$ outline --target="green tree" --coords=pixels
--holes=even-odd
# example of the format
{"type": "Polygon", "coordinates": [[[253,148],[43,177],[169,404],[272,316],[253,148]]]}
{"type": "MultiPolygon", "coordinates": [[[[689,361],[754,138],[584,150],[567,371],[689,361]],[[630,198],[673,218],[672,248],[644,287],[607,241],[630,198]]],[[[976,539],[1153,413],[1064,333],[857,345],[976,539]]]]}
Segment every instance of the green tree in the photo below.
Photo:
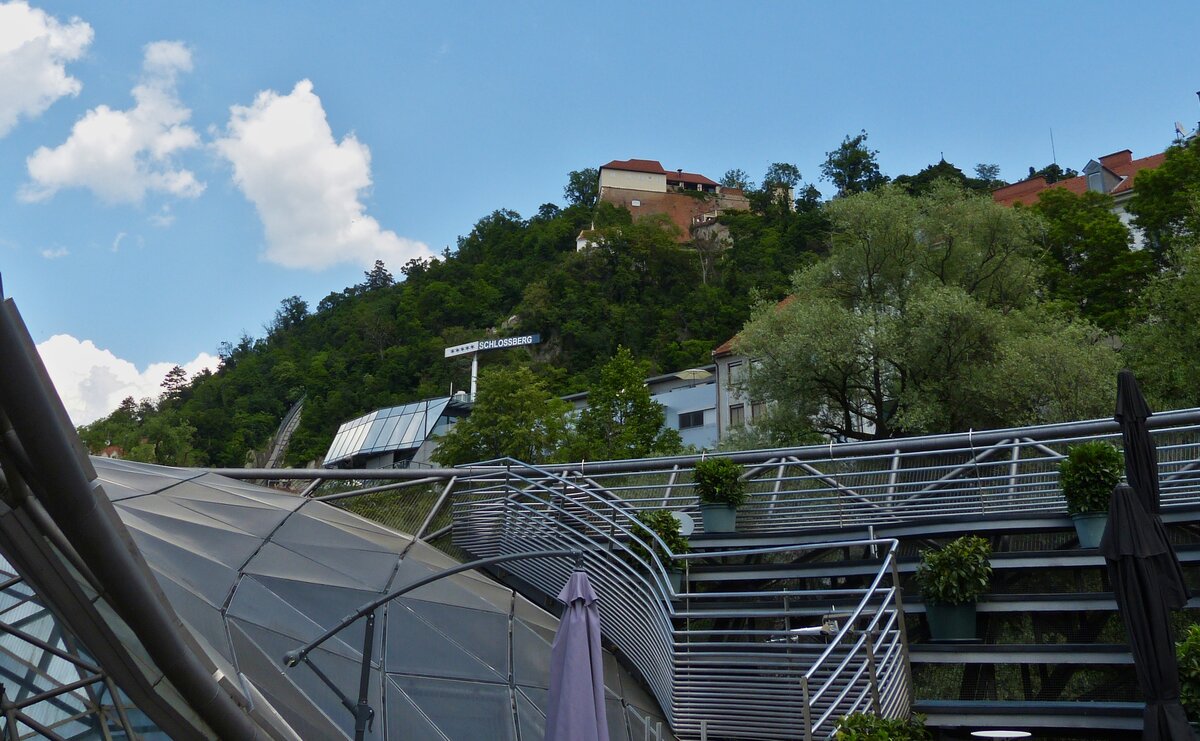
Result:
{"type": "Polygon", "coordinates": [[[1169,266],[1179,253],[1194,246],[1200,238],[1200,137],[1195,137],[1186,144],[1170,146],[1166,151],[1164,163],[1157,168],[1143,170],[1136,174],[1134,194],[1128,210],[1134,215],[1134,224],[1145,232],[1147,243],[1160,266],[1169,266]]]}
{"type": "Polygon", "coordinates": [[[1200,315],[1200,247],[1189,247],[1178,252],[1175,266],[1154,278],[1139,304],[1136,319],[1123,336],[1125,343],[1122,353],[1156,407],[1168,409],[1200,406],[1200,315]]]}
{"type": "Polygon", "coordinates": [[[743,170],[739,168],[727,170],[720,180],[720,185],[730,188],[737,188],[745,192],[753,190],[755,186],[749,175],[743,170]]]}
{"type": "Polygon", "coordinates": [[[866,192],[888,183],[888,178],[881,174],[876,159],[878,152],[865,146],[869,135],[863,130],[856,136],[847,135],[839,147],[827,153],[827,157],[821,168],[824,179],[830,181],[837,187],[839,196],[843,196],[866,192]]]}
{"type": "Polygon", "coordinates": [[[362,285],[363,289],[368,291],[390,287],[395,283],[392,274],[387,269],[383,261],[378,259],[374,261],[373,268],[369,271],[364,272],[365,281],[362,285]]]}
{"type": "Polygon", "coordinates": [[[568,176],[568,182],[563,191],[564,197],[569,207],[578,205],[590,209],[595,206],[599,192],[599,173],[597,168],[586,168],[581,170],[571,171],[568,176]]]}
{"type": "Polygon", "coordinates": [[[996,164],[984,163],[977,163],[974,168],[975,177],[980,180],[988,183],[990,187],[995,188],[1005,184],[1000,177],[1000,166],[996,164]]]}
{"type": "Polygon", "coordinates": [[[646,364],[637,362],[627,348],[620,347],[615,355],[600,369],[599,380],[588,391],[587,407],[578,416],[571,458],[579,460],[611,460],[675,454],[683,448],[678,431],[665,427],[665,407],[653,400],[644,380],[648,371],[646,364]]]}
{"type": "Polygon", "coordinates": [[[1079,173],[1075,170],[1070,168],[1065,169],[1056,163],[1053,163],[1038,170],[1031,165],[1028,170],[1029,174],[1027,179],[1032,179],[1038,177],[1044,178],[1048,184],[1053,184],[1060,181],[1077,177],[1079,173]]]}
{"type": "Polygon", "coordinates": [[[558,460],[567,437],[567,414],[571,406],[550,393],[543,382],[525,366],[486,368],[480,374],[476,400],[469,415],[455,424],[439,443],[433,459],[444,465],[456,465],[508,456],[533,465],[558,460]]]}
{"type": "Polygon", "coordinates": [[[801,172],[796,165],[789,163],[772,163],[767,169],[763,179],[763,190],[771,190],[782,186],[791,189],[796,187],[801,182],[801,172]]]}
{"type": "Polygon", "coordinates": [[[826,207],[833,225],[833,247],[829,258],[797,272],[792,286],[795,299],[783,305],[762,304],[740,333],[735,350],[757,359],[745,383],[749,397],[770,402],[772,410],[765,423],[799,437],[805,428],[841,439],[867,439],[1064,419],[1068,412],[1102,412],[1091,397],[1080,403],[1077,389],[1061,387],[1060,379],[1092,383],[1087,389],[1108,388],[1113,353],[1088,326],[1060,320],[1037,307],[1035,218],[941,184],[924,197],[910,197],[894,186],[834,201],[826,207]],[[1054,355],[1055,366],[1022,350],[1030,343],[1054,355]],[[1005,380],[1006,395],[992,391],[1005,380]],[[1007,382],[1002,373],[1024,372],[1007,382]],[[1033,366],[1021,370],[1017,358],[1033,366]]]}
{"type": "Polygon", "coordinates": [[[1121,329],[1129,323],[1135,301],[1155,270],[1153,256],[1146,251],[1132,249],[1129,231],[1112,209],[1112,196],[1091,191],[1077,195],[1063,188],[1053,188],[1043,192],[1034,208],[1045,220],[1044,245],[1044,279],[1051,296],[1075,306],[1085,318],[1110,331],[1121,329]]]}

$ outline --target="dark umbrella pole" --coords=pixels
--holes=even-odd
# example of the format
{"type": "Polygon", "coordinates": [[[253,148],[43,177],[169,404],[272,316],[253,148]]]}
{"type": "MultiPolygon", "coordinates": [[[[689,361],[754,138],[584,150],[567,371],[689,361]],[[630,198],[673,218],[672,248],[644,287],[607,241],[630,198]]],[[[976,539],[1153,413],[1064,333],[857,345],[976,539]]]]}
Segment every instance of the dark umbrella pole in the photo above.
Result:
{"type": "Polygon", "coordinates": [[[1106,559],[1117,605],[1126,629],[1135,666],[1136,677],[1146,703],[1142,739],[1152,741],[1167,741],[1196,739],[1179,699],[1179,680],[1171,612],[1182,608],[1188,600],[1180,562],[1171,546],[1159,514],[1160,500],[1156,450],[1147,422],[1151,412],[1131,371],[1119,373],[1115,419],[1121,426],[1128,485],[1118,485],[1111,494],[1108,524],[1099,549],[1106,559]]]}
{"type": "Polygon", "coordinates": [[[558,597],[566,604],[552,648],[549,695],[547,704],[546,741],[609,741],[605,703],[600,618],[595,596],[585,571],[577,568],[558,597]]]}

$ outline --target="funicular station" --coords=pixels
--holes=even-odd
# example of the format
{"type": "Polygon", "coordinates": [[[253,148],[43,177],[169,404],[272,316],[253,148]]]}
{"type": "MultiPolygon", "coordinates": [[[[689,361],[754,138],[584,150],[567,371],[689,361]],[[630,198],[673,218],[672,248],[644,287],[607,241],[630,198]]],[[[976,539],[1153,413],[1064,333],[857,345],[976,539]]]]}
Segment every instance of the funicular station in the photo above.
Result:
{"type": "MultiPolygon", "coordinates": [[[[1145,707],[1105,561],[1096,548],[1080,548],[1060,489],[1057,466],[1068,446],[1092,439],[1121,440],[1120,426],[1110,419],[1027,428],[732,454],[751,490],[733,534],[691,533],[688,552],[654,556],[667,545],[635,524],[640,510],[667,509],[699,522],[693,471],[699,456],[536,467],[505,459],[451,469],[175,469],[86,457],[13,303],[0,307],[0,567],[0,738],[540,739],[544,736],[549,654],[560,606],[554,598],[580,560],[598,594],[604,637],[607,722],[612,739],[829,739],[839,718],[858,710],[896,718],[919,711],[938,738],[966,738],[979,729],[1026,731],[1042,738],[1137,738],[1145,707]],[[932,642],[914,577],[919,552],[969,532],[993,545],[991,589],[978,604],[978,641],[932,642]],[[296,491],[268,487],[286,480],[296,491]]],[[[1156,413],[1147,422],[1157,447],[1162,522],[1193,589],[1200,571],[1200,409],[1156,413]]],[[[1195,600],[1171,619],[1189,624],[1195,600]]]]}

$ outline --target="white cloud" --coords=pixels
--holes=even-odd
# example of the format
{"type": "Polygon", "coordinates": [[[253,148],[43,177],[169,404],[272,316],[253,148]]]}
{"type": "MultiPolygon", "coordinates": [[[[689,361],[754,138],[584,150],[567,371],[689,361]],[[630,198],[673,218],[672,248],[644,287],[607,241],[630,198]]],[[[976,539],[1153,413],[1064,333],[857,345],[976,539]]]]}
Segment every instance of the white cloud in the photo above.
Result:
{"type": "MultiPolygon", "coordinates": [[[[54,336],[36,346],[73,423],[77,425],[87,424],[113,412],[124,398],[131,396],[136,400],[144,398],[157,398],[162,392],[161,384],[167,373],[177,363],[163,362],[151,364],[140,372],[132,362],[116,357],[110,350],[98,348],[90,339],[81,341],[70,335],[61,334],[54,336]]],[[[190,378],[203,369],[216,370],[220,358],[201,352],[196,358],[182,365],[190,378]]]]}
{"type": "Polygon", "coordinates": [[[127,235],[127,233],[121,230],[115,237],[112,243],[111,247],[111,251],[115,253],[119,251],[122,242],[127,235]]]}
{"type": "Polygon", "coordinates": [[[266,260],[286,267],[320,269],[343,261],[370,266],[378,258],[395,267],[415,257],[428,257],[432,254],[426,245],[381,228],[377,220],[367,215],[360,196],[371,185],[370,150],[351,134],[336,142],[321,102],[309,80],[301,80],[287,96],[271,90],[260,92],[251,106],[233,106],[225,135],[215,143],[217,150],[233,165],[235,183],[255,206],[266,231],[266,260]]]}
{"type": "Polygon", "coordinates": [[[64,247],[59,247],[55,248],[50,248],[41,250],[41,256],[44,258],[49,260],[58,259],[69,255],[69,250],[64,247]]]}
{"type": "Polygon", "coordinates": [[[31,181],[22,188],[21,198],[27,202],[49,199],[60,189],[74,187],[86,188],[107,203],[140,203],[147,192],[160,192],[179,197],[197,197],[205,187],[190,170],[177,167],[174,158],[177,153],[197,147],[200,142],[197,133],[186,124],[192,112],[177,99],[176,88],[178,74],[192,70],[191,52],[180,42],[159,41],[149,44],[145,49],[142,78],[132,92],[136,105],[127,111],[114,110],[104,105],[91,109],[75,123],[68,139],[56,148],[40,147],[26,162],[31,181]]]}
{"type": "Polygon", "coordinates": [[[20,117],[35,118],[61,97],[77,95],[82,86],[78,80],[67,75],[65,65],[80,58],[93,40],[93,29],[84,21],[74,18],[64,24],[39,9],[30,7],[25,1],[0,3],[0,138],[12,131],[20,117]]]}

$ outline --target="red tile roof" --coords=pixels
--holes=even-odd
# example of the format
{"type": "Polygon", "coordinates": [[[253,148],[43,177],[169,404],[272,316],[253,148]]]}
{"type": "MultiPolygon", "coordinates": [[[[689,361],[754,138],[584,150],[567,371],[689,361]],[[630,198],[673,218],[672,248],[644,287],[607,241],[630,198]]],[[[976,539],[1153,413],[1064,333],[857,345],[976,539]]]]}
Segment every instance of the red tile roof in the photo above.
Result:
{"type": "Polygon", "coordinates": [[[688,172],[677,171],[673,173],[667,173],[667,178],[668,182],[678,182],[717,186],[720,184],[702,175],[688,172]]]}
{"type": "Polygon", "coordinates": [[[667,172],[662,166],[660,162],[653,160],[635,159],[623,160],[614,160],[600,167],[600,169],[610,169],[639,172],[658,174],[667,174],[667,172]]]}
{"type": "Polygon", "coordinates": [[[631,159],[627,160],[614,160],[600,167],[600,169],[608,169],[667,175],[667,180],[681,182],[717,186],[718,183],[700,174],[685,172],[679,170],[673,171],[665,170],[659,161],[642,159],[631,159]]]}
{"type": "MultiPolygon", "coordinates": [[[[738,335],[735,335],[713,350],[712,355],[715,358],[727,356],[732,354],[732,346],[738,335]]],[[[775,311],[781,309],[793,302],[797,298],[793,293],[778,302],[775,307],[775,311]]]]}
{"type": "MultiPolygon", "coordinates": [[[[1043,177],[1038,177],[1016,183],[993,191],[993,200],[1002,205],[1010,206],[1016,203],[1033,204],[1041,192],[1050,188],[1064,188],[1076,194],[1081,194],[1087,191],[1087,177],[1082,175],[1048,185],[1043,177]]],[[[1154,169],[1162,164],[1166,156],[1162,153],[1134,160],[1130,150],[1122,150],[1099,158],[1100,164],[1123,179],[1110,193],[1117,194],[1132,190],[1135,178],[1138,172],[1145,169],[1154,169]]]]}

